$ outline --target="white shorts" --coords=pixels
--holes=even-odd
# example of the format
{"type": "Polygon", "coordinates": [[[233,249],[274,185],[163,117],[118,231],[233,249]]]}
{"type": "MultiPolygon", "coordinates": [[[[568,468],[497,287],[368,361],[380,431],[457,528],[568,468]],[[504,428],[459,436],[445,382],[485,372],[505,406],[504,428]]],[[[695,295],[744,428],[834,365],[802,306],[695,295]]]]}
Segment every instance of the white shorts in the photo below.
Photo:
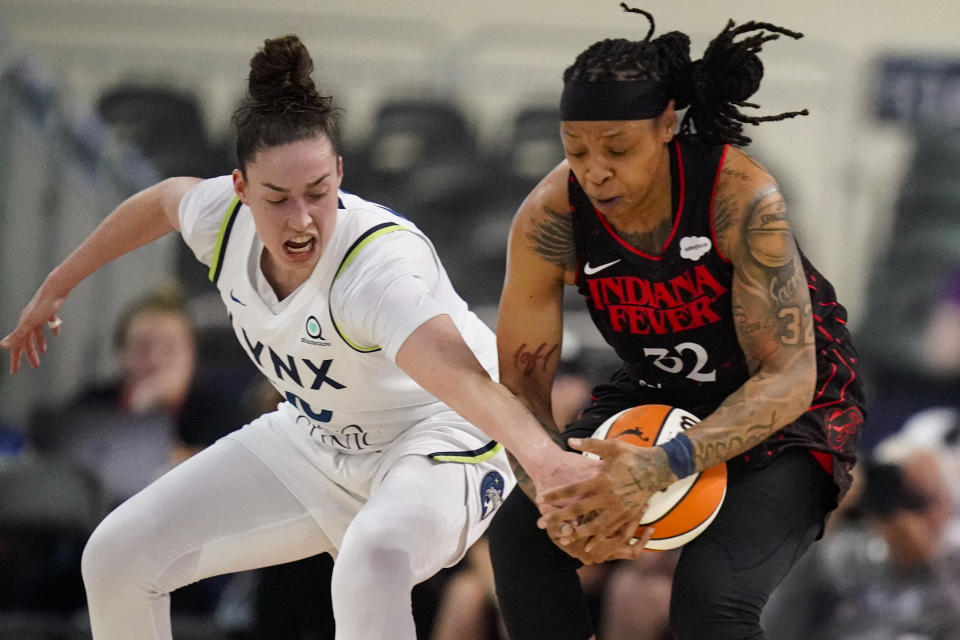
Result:
{"type": "MultiPolygon", "coordinates": [[[[456,555],[446,560],[444,567],[456,564],[470,547],[484,532],[497,508],[515,485],[515,479],[502,446],[494,442],[452,410],[443,411],[413,424],[399,437],[379,452],[347,453],[324,445],[312,436],[309,427],[291,422],[291,413],[282,405],[277,411],[264,415],[226,438],[239,443],[260,459],[314,518],[333,546],[339,548],[347,527],[380,484],[393,465],[403,456],[413,455],[429,457],[437,464],[457,464],[463,469],[465,485],[462,501],[457,504],[433,505],[442,510],[467,510],[466,530],[457,533],[461,538],[456,555]]],[[[423,495],[414,501],[432,499],[423,495]]]]}

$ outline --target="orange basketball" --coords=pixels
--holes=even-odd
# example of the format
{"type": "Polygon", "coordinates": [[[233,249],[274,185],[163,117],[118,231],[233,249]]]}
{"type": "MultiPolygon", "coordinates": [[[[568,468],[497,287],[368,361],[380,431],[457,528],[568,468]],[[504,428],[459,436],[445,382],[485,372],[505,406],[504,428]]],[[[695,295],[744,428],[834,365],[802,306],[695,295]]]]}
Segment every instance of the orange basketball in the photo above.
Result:
{"type": "MultiPolygon", "coordinates": [[[[682,546],[704,531],[719,511],[726,493],[727,473],[725,464],[721,464],[685,477],[650,497],[647,510],[639,523],[636,535],[640,536],[645,528],[652,525],[655,531],[645,549],[666,550],[682,546]]],[[[700,420],[688,411],[664,405],[650,404],[626,409],[608,418],[593,434],[593,438],[604,439],[617,438],[635,446],[646,447],[661,445],[700,420]]]]}

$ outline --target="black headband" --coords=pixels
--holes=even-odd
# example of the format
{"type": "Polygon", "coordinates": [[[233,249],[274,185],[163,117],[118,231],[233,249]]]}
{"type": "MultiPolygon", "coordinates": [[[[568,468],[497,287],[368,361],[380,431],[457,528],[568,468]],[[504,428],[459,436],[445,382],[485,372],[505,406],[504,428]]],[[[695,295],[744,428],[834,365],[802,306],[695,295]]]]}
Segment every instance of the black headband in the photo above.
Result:
{"type": "Polygon", "coordinates": [[[564,121],[592,121],[649,119],[660,115],[667,106],[669,101],[664,84],[660,81],[642,80],[640,81],[573,81],[565,83],[560,102],[560,119],[564,121]]]}

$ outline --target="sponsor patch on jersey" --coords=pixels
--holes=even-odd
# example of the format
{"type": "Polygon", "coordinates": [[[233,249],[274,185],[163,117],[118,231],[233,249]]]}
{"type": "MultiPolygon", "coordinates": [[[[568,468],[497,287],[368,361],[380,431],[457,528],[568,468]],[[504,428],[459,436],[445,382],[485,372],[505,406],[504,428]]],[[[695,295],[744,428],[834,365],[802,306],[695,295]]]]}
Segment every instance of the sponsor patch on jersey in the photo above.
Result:
{"type": "Polygon", "coordinates": [[[695,261],[703,257],[712,247],[712,243],[709,238],[700,236],[687,236],[679,240],[680,252],[681,257],[695,261]]]}
{"type": "Polygon", "coordinates": [[[483,478],[480,485],[481,515],[480,519],[483,520],[494,512],[503,502],[503,497],[505,486],[503,477],[498,471],[489,471],[483,478]]]}
{"type": "Polygon", "coordinates": [[[317,317],[312,315],[308,317],[305,326],[307,337],[301,339],[302,342],[317,346],[328,346],[331,344],[322,336],[322,327],[317,317]]]}

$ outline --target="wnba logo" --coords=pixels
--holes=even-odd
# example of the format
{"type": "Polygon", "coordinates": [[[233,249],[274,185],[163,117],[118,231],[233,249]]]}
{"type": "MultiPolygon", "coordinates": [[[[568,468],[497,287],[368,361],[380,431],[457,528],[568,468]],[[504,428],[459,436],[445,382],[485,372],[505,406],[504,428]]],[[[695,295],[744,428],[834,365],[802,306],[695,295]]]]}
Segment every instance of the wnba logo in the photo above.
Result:
{"type": "Polygon", "coordinates": [[[490,471],[484,477],[481,482],[480,489],[481,511],[481,520],[485,519],[497,509],[503,501],[503,496],[505,487],[503,477],[497,471],[490,471]]]}
{"type": "Polygon", "coordinates": [[[308,318],[305,325],[305,330],[308,338],[302,338],[301,341],[310,344],[320,346],[329,346],[329,344],[322,335],[322,328],[316,316],[311,315],[308,318]]]}

